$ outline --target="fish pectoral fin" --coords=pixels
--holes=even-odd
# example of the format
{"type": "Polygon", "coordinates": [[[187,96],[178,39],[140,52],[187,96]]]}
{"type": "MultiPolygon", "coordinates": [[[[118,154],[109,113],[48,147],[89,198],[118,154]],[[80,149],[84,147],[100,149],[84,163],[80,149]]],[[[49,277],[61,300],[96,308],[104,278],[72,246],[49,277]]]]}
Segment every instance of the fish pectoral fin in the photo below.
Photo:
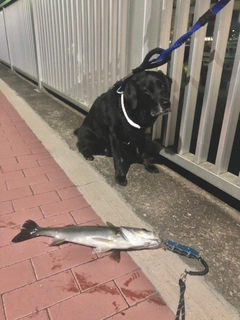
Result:
{"type": "Polygon", "coordinates": [[[66,241],[62,239],[53,238],[50,244],[48,245],[51,246],[57,246],[62,244],[67,242],[66,241]]]}
{"type": "Polygon", "coordinates": [[[120,250],[114,250],[109,256],[110,259],[115,261],[119,263],[121,258],[121,254],[120,250]]]}
{"type": "Polygon", "coordinates": [[[121,233],[124,239],[130,241],[133,236],[132,234],[127,228],[121,227],[121,233]]]}
{"type": "Polygon", "coordinates": [[[108,251],[111,249],[108,247],[96,247],[95,249],[94,247],[93,253],[95,254],[99,253],[103,253],[108,251]]]}

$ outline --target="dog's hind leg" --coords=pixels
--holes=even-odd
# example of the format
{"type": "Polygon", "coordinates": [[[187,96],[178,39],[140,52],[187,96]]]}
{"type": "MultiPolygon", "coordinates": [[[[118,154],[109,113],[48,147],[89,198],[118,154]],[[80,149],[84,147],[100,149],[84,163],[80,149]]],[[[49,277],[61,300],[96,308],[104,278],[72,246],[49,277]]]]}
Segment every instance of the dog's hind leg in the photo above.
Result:
{"type": "Polygon", "coordinates": [[[81,148],[81,145],[79,148],[79,143],[77,143],[77,145],[79,152],[81,152],[85,159],[89,161],[93,161],[94,160],[94,156],[92,155],[92,151],[90,147],[81,148]]]}
{"type": "Polygon", "coordinates": [[[93,147],[95,143],[96,139],[96,137],[92,132],[88,130],[83,130],[81,127],[78,131],[78,138],[77,147],[79,151],[83,155],[85,159],[89,161],[93,161],[94,160],[93,153],[93,147]]]}

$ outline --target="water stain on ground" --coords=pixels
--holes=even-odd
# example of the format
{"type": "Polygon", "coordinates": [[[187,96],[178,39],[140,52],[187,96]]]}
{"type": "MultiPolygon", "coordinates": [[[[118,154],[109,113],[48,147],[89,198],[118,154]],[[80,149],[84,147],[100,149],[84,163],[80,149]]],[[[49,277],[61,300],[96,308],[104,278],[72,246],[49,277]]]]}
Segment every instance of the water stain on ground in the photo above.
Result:
{"type": "Polygon", "coordinates": [[[52,259],[52,265],[53,265],[51,269],[51,270],[56,271],[56,270],[60,270],[62,266],[61,262],[60,264],[61,259],[57,259],[54,255],[54,253],[50,253],[49,255],[52,259]]]}
{"type": "Polygon", "coordinates": [[[161,296],[156,295],[158,296],[155,296],[151,298],[148,300],[146,300],[150,303],[152,303],[156,304],[160,306],[166,306],[166,305],[160,297],[161,296]]]}
{"type": "Polygon", "coordinates": [[[139,272],[134,272],[131,277],[131,278],[124,282],[124,284],[127,288],[129,284],[133,281],[140,277],[140,276],[139,272]]]}
{"type": "Polygon", "coordinates": [[[101,293],[114,295],[118,295],[120,294],[116,287],[105,284],[101,285],[89,291],[89,293],[97,293],[95,292],[101,293]]]}
{"type": "Polygon", "coordinates": [[[117,302],[115,301],[111,304],[113,304],[115,312],[117,312],[119,308],[117,302]]]}
{"type": "Polygon", "coordinates": [[[62,266],[61,264],[57,264],[52,266],[51,270],[56,271],[56,270],[60,270],[62,266]]]}
{"type": "Polygon", "coordinates": [[[91,288],[96,286],[100,284],[96,282],[91,282],[91,281],[86,279],[88,278],[83,274],[82,275],[75,272],[75,275],[78,282],[82,290],[84,291],[91,288]]]}
{"type": "Polygon", "coordinates": [[[68,292],[79,293],[79,291],[73,279],[71,279],[68,283],[66,287],[63,287],[63,290],[68,292]]]}
{"type": "Polygon", "coordinates": [[[12,227],[18,225],[16,223],[12,222],[5,223],[4,221],[0,221],[0,222],[4,224],[2,225],[0,225],[0,228],[12,227]]]}
{"type": "Polygon", "coordinates": [[[136,291],[124,288],[121,288],[121,290],[125,297],[128,298],[133,301],[137,301],[142,300],[150,296],[156,292],[153,290],[141,290],[143,291],[136,290],[136,291]]]}

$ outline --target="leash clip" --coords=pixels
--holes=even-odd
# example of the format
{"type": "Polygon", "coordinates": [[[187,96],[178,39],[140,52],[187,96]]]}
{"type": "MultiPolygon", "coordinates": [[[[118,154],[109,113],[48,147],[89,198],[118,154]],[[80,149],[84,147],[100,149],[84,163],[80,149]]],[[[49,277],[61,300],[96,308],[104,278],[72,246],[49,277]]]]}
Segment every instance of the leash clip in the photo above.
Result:
{"type": "Polygon", "coordinates": [[[184,273],[181,274],[180,279],[184,282],[186,282],[188,273],[187,272],[185,269],[184,273]]]}
{"type": "Polygon", "coordinates": [[[116,92],[119,94],[123,94],[122,87],[121,85],[117,90],[116,92]],[[120,92],[120,90],[121,90],[121,91],[120,92]]]}

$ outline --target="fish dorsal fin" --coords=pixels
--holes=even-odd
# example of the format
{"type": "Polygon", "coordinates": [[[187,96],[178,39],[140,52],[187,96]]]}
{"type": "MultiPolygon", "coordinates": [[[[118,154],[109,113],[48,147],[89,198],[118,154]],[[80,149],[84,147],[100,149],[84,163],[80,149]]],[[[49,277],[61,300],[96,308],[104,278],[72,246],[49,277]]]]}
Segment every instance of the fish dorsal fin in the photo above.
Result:
{"type": "Polygon", "coordinates": [[[111,223],[108,221],[107,220],[106,224],[116,236],[118,234],[120,233],[120,228],[115,226],[111,223]]]}
{"type": "Polygon", "coordinates": [[[109,256],[110,259],[115,261],[119,263],[121,258],[121,257],[120,253],[121,254],[120,250],[117,250],[117,249],[113,251],[109,256]]]}

